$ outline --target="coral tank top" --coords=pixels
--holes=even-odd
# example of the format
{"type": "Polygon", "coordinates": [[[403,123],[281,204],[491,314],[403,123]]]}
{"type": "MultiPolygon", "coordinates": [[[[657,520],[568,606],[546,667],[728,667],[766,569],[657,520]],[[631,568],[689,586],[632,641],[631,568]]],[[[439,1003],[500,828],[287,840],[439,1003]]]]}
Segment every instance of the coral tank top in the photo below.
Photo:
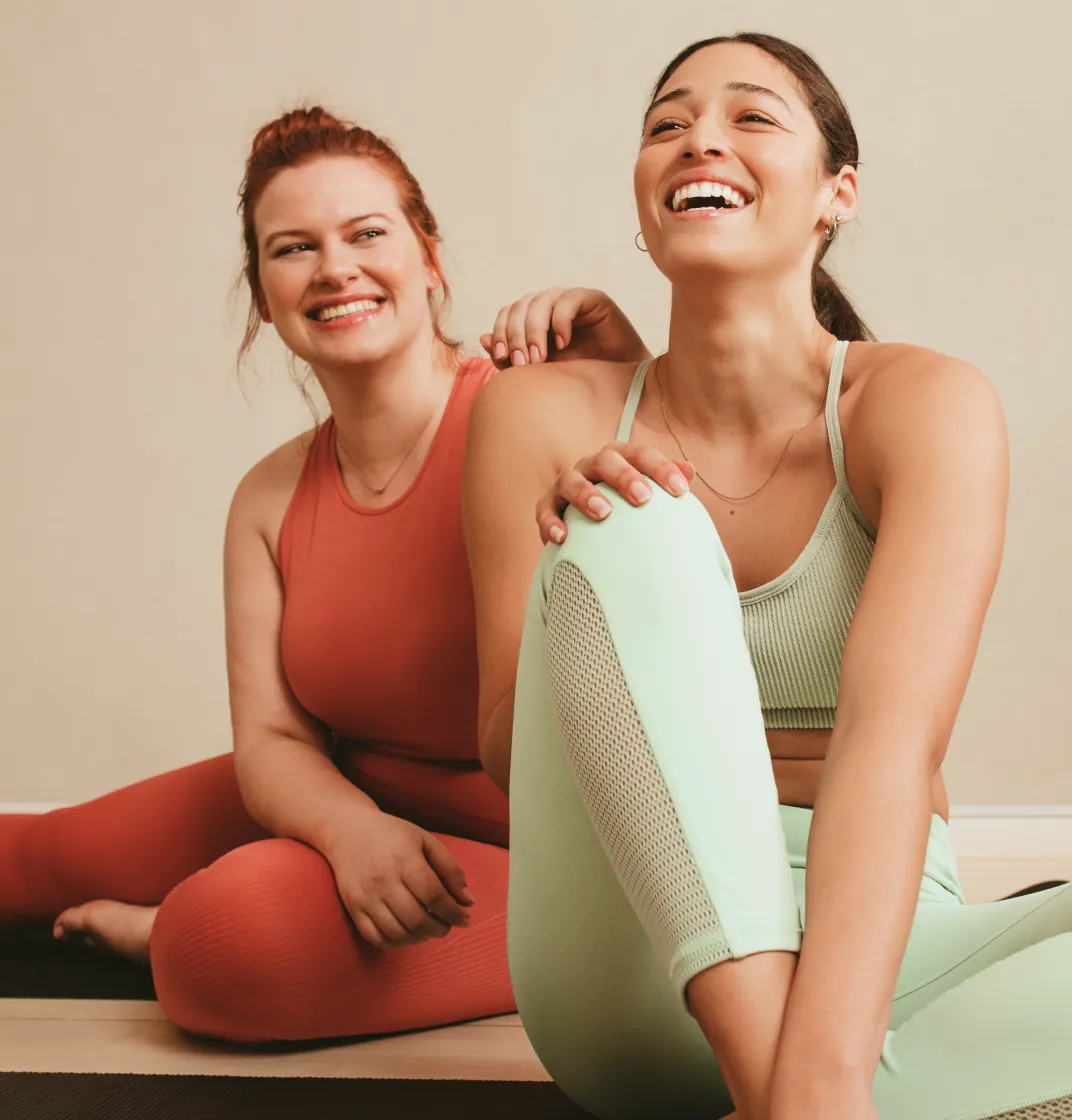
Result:
{"type": "Polygon", "coordinates": [[[358,506],[347,492],[338,463],[333,419],[318,427],[281,528],[279,547],[285,597],[281,642],[284,673],[298,701],[335,734],[340,769],[386,811],[435,830],[506,844],[507,801],[479,767],[476,724],[478,687],[474,604],[461,521],[461,480],[468,417],[476,393],[496,371],[489,361],[471,358],[459,370],[436,435],[413,483],[399,499],[376,510],[358,506]]]}

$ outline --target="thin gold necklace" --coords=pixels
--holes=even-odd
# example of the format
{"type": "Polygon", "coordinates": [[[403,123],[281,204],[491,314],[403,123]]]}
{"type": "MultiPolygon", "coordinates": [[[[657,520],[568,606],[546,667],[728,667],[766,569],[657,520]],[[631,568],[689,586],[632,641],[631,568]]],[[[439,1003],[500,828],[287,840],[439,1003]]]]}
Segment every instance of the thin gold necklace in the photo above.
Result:
{"type": "Polygon", "coordinates": [[[373,485],[361,469],[357,465],[353,456],[342,439],[337,427],[335,432],[336,444],[344,453],[352,468],[369,491],[376,497],[381,496],[397,476],[427,432],[429,427],[442,410],[438,408],[433,412],[386,481],[379,487],[373,485]]]}
{"type": "Polygon", "coordinates": [[[654,372],[663,419],[668,432],[674,440],[684,460],[692,466],[697,476],[710,491],[725,502],[732,503],[741,503],[753,498],[763,490],[774,476],[781,465],[796,434],[815,420],[824,409],[825,399],[814,414],[791,432],[773,469],[761,485],[750,493],[739,497],[729,496],[716,489],[700,472],[686,453],[679,438],[671,426],[668,418],[663,389],[659,375],[659,364],[663,355],[661,354],[655,359],[654,372]]]}

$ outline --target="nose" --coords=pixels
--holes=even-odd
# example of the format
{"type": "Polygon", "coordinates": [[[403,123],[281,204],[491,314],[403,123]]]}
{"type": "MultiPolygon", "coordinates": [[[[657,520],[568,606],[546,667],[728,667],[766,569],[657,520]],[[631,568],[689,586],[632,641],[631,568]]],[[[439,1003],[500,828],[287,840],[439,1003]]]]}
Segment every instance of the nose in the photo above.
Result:
{"type": "Polygon", "coordinates": [[[357,278],[361,271],[353,247],[340,239],[328,239],[323,243],[318,259],[317,280],[336,286],[342,287],[357,278]]]}
{"type": "Polygon", "coordinates": [[[706,157],[719,157],[725,155],[727,150],[727,141],[720,122],[710,115],[698,119],[688,133],[682,152],[682,157],[687,160],[702,159],[706,157]]]}

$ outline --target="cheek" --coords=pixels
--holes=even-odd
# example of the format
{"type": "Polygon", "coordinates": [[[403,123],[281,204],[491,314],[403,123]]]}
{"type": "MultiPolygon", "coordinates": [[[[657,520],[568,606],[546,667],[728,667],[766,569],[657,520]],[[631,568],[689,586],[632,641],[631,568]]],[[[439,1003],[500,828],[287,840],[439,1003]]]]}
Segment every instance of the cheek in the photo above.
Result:
{"type": "Polygon", "coordinates": [[[662,170],[658,160],[652,158],[650,153],[642,152],[636,161],[633,178],[634,193],[637,210],[642,222],[645,215],[650,214],[657,206],[658,200],[653,196],[662,170]]]}
{"type": "Polygon", "coordinates": [[[267,307],[271,315],[276,318],[295,309],[306,287],[306,282],[298,267],[284,267],[278,262],[273,262],[260,270],[261,285],[267,307]]]}

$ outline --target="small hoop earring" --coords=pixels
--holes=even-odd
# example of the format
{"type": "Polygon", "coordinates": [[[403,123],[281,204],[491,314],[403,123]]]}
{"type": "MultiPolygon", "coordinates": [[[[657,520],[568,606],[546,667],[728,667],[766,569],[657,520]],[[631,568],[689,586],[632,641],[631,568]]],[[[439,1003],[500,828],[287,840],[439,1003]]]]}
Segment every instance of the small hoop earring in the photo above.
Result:
{"type": "Polygon", "coordinates": [[[635,237],[634,242],[637,249],[645,253],[649,252],[645,245],[641,245],[640,240],[642,236],[641,231],[638,231],[635,237]]]}
{"type": "Polygon", "coordinates": [[[839,226],[843,219],[841,215],[835,215],[831,224],[827,227],[826,234],[826,241],[829,242],[833,241],[839,229],[839,226]]]}

